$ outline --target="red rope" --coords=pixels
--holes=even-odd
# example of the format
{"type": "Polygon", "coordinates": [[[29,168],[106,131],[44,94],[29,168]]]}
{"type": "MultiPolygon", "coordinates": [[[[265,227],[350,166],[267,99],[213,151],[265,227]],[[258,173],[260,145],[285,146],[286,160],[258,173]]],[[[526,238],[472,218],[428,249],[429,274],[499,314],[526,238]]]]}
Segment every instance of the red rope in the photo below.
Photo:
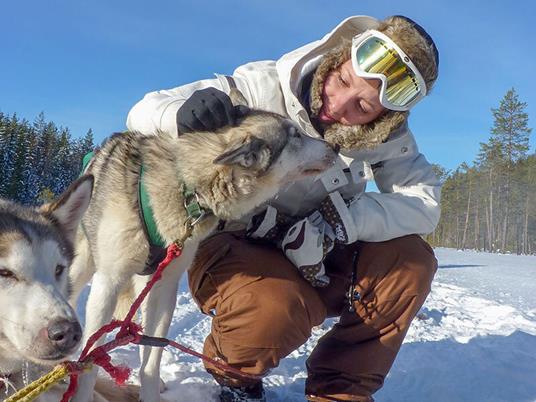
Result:
{"type": "Polygon", "coordinates": [[[197,357],[204,361],[208,362],[223,371],[229,373],[235,374],[236,376],[250,379],[259,381],[262,377],[257,375],[246,373],[238,369],[232,367],[226,364],[222,363],[207,356],[197,352],[189,348],[171,340],[169,340],[169,345],[174,347],[186,353],[197,357]]]}
{"type": "Polygon", "coordinates": [[[71,373],[70,376],[70,380],[68,388],[64,394],[60,402],[68,402],[75,394],[76,390],[78,386],[78,373],[71,373]]]}
{"type": "MultiPolygon", "coordinates": [[[[77,362],[66,362],[70,375],[70,383],[60,402],[68,402],[75,394],[78,384],[78,376],[90,362],[103,368],[114,380],[119,385],[124,384],[128,379],[131,372],[131,368],[124,366],[114,366],[111,362],[110,351],[118,347],[131,343],[140,344],[142,340],[141,326],[131,321],[136,312],[150,291],[161,278],[163,270],[176,258],[181,255],[182,249],[174,243],[168,247],[166,257],[158,266],[157,270],[132,305],[124,320],[114,320],[103,326],[89,338],[77,362]],[[95,348],[91,349],[102,336],[111,332],[119,327],[118,332],[113,340],[95,348]]],[[[262,377],[246,373],[203,355],[173,341],[162,338],[168,344],[184,352],[195,356],[214,365],[225,372],[229,372],[241,377],[258,380],[262,377]]]]}

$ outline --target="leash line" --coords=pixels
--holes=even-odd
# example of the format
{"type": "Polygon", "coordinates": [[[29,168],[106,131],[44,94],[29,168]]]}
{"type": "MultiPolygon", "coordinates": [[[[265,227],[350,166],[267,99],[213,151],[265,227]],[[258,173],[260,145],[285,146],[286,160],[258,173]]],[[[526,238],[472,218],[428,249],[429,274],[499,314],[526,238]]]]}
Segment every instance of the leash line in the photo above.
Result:
{"type": "Polygon", "coordinates": [[[167,338],[157,337],[153,337],[145,335],[141,335],[140,339],[136,343],[143,345],[157,347],[164,347],[171,346],[183,352],[194,356],[213,365],[226,373],[231,373],[237,376],[254,380],[258,380],[263,377],[247,373],[209,357],[190,348],[167,338]]]}

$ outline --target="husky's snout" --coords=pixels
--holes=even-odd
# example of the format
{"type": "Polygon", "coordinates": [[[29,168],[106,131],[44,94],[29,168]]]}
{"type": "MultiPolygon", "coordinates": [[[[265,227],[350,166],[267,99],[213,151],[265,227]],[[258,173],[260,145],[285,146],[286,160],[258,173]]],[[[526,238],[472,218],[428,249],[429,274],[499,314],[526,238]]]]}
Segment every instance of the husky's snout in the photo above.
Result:
{"type": "Polygon", "coordinates": [[[37,336],[32,341],[30,350],[26,350],[27,359],[43,364],[48,364],[63,360],[75,351],[79,345],[82,338],[82,329],[78,321],[74,317],[64,318],[57,317],[49,321],[49,322],[37,332],[37,336]]]}
{"type": "Polygon", "coordinates": [[[303,155],[302,162],[299,167],[300,174],[311,175],[318,174],[333,166],[337,158],[340,147],[337,145],[333,145],[321,139],[313,138],[303,133],[302,138],[304,142],[304,146],[302,151],[303,155]]]}
{"type": "Polygon", "coordinates": [[[74,350],[78,345],[82,336],[82,329],[78,321],[72,321],[65,319],[58,319],[49,324],[46,330],[48,340],[57,351],[61,353],[68,354],[74,350]]]}

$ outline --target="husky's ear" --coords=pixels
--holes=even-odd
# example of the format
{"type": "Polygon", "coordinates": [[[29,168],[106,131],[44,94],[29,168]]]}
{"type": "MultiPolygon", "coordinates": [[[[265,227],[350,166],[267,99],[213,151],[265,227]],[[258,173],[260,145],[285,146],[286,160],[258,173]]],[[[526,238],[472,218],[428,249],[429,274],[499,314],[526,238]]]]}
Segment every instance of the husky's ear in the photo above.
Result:
{"type": "Polygon", "coordinates": [[[93,188],[94,178],[92,175],[84,175],[71,184],[67,190],[55,201],[40,207],[40,212],[58,222],[65,231],[70,240],[74,240],[77,228],[82,217],[89,205],[93,188]]]}
{"type": "Polygon", "coordinates": [[[236,88],[231,88],[229,95],[230,98],[233,105],[234,106],[243,106],[248,107],[248,103],[247,101],[241,92],[236,88]]]}
{"type": "Polygon", "coordinates": [[[255,137],[251,137],[247,140],[232,144],[228,147],[226,151],[213,160],[213,163],[225,165],[239,165],[246,168],[257,167],[254,165],[260,165],[260,168],[263,168],[269,158],[270,151],[263,140],[255,137]]]}

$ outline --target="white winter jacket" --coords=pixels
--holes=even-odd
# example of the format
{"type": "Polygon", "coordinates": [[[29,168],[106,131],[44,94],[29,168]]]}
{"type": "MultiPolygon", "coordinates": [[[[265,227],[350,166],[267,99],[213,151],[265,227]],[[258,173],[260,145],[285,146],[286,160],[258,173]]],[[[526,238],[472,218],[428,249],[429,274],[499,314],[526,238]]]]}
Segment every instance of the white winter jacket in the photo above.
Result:
{"type": "MultiPolygon", "coordinates": [[[[351,243],[357,240],[370,241],[383,241],[409,234],[424,234],[432,232],[438,223],[440,212],[440,184],[427,160],[419,151],[413,135],[406,125],[391,134],[388,140],[373,149],[342,151],[336,165],[321,175],[297,182],[283,190],[270,204],[283,212],[298,215],[312,210],[331,193],[338,191],[349,204],[344,210],[353,226],[347,228],[351,243]],[[365,192],[367,181],[374,180],[381,193],[365,192]]],[[[285,55],[276,61],[261,61],[246,64],[237,68],[233,75],[236,84],[247,100],[250,107],[271,111],[288,116],[299,124],[311,136],[320,137],[319,133],[314,129],[305,110],[298,99],[298,91],[300,80],[317,66],[322,55],[338,44],[342,38],[350,39],[358,33],[377,26],[378,21],[365,15],[347,18],[322,39],[311,43],[285,55]]],[[[230,89],[227,79],[217,74],[215,79],[203,80],[169,90],[163,90],[149,93],[131,109],[127,119],[128,129],[148,133],[162,130],[176,133],[176,111],[194,91],[208,87],[214,87],[228,93],[230,89]]]]}

